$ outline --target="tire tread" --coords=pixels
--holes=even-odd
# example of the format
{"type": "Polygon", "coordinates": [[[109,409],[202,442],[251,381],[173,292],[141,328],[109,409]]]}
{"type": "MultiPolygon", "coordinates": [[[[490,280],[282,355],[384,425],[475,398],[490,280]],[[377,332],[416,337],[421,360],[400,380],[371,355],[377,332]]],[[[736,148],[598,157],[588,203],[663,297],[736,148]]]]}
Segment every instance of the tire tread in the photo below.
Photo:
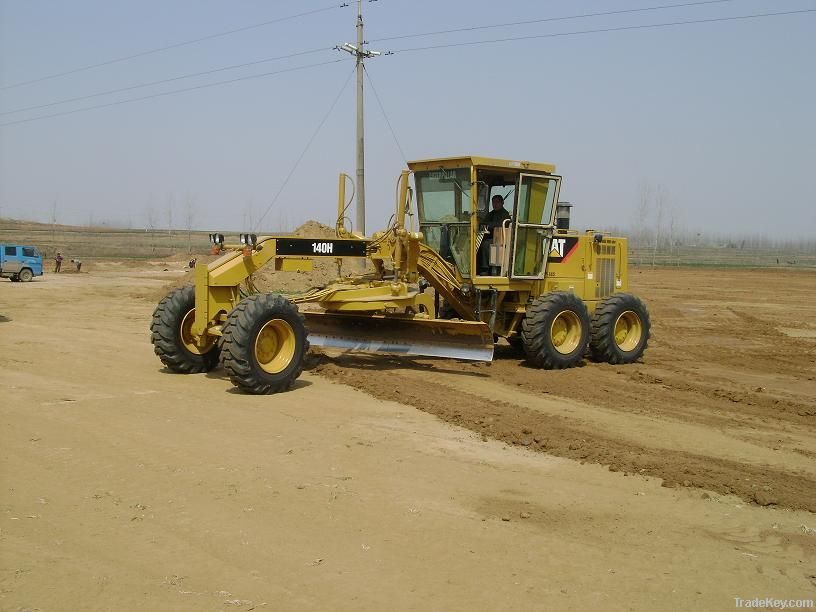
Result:
{"type": "Polygon", "coordinates": [[[196,355],[186,350],[180,343],[180,325],[183,318],[195,302],[195,289],[191,284],[174,290],[161,300],[154,311],[150,328],[151,332],[151,341],[154,346],[154,351],[164,365],[174,372],[186,374],[208,372],[218,365],[218,345],[203,355],[196,355]]]}
{"type": "Polygon", "coordinates": [[[546,294],[535,299],[528,307],[526,315],[522,323],[521,340],[528,362],[537,367],[545,369],[563,369],[577,364],[581,359],[588,343],[589,329],[589,316],[583,301],[572,293],[559,291],[546,294]],[[583,335],[587,342],[582,341],[580,349],[572,356],[566,357],[557,352],[551,344],[549,334],[549,324],[554,316],[566,309],[571,309],[578,314],[584,327],[583,335]]]}
{"type": "Polygon", "coordinates": [[[650,320],[648,311],[643,303],[637,296],[627,293],[616,293],[607,297],[597,306],[592,318],[590,341],[590,355],[594,361],[605,362],[615,365],[631,363],[640,358],[647,347],[650,336],[650,320]],[[614,327],[618,317],[625,310],[632,310],[640,316],[644,331],[643,343],[630,353],[623,353],[614,342],[614,327]]]}
{"type": "Polygon", "coordinates": [[[279,294],[256,294],[243,299],[229,314],[222,328],[221,351],[221,361],[232,383],[243,391],[252,394],[271,394],[285,391],[289,389],[302,372],[306,354],[309,348],[308,331],[305,325],[305,319],[296,306],[279,294]],[[270,380],[257,374],[251,362],[253,349],[253,329],[259,319],[271,313],[287,315],[300,321],[304,334],[304,345],[296,367],[280,376],[275,376],[280,380],[270,380]]]}

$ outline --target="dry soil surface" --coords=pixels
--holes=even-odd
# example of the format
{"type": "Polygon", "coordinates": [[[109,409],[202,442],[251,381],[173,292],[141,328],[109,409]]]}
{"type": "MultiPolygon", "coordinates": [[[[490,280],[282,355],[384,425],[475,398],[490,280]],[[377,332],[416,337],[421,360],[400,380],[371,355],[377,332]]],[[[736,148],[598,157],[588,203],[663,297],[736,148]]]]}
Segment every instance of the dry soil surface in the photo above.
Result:
{"type": "Polygon", "coordinates": [[[655,333],[644,363],[623,367],[593,364],[560,373],[528,369],[506,346],[492,365],[318,354],[293,391],[279,396],[255,397],[235,393],[221,372],[183,377],[163,371],[149,344],[150,296],[182,273],[177,267],[97,265],[90,274],[48,275],[29,284],[0,282],[0,608],[5,610],[144,609],[236,610],[355,609],[489,609],[732,610],[737,597],[813,598],[816,591],[816,381],[816,328],[810,318],[816,277],[808,272],[673,270],[633,274],[633,288],[649,302],[655,333]]]}
{"type": "Polygon", "coordinates": [[[816,272],[670,269],[659,271],[633,272],[632,290],[646,299],[653,322],[652,338],[643,363],[625,366],[587,363],[576,369],[552,372],[526,367],[523,357],[509,346],[497,347],[495,362],[488,364],[425,359],[387,359],[359,355],[325,356],[313,360],[313,371],[364,390],[377,397],[406,403],[493,438],[569,458],[609,465],[610,470],[661,476],[664,486],[697,486],[721,493],[732,493],[755,503],[816,511],[816,322],[811,313],[816,292],[816,272]]]}

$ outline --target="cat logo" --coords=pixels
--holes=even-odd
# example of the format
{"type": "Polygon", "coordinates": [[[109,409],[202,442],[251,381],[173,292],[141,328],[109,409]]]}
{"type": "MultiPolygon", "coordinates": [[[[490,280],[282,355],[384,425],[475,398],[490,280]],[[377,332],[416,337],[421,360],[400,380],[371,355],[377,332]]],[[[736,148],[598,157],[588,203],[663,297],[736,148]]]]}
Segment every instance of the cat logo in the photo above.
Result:
{"type": "Polygon", "coordinates": [[[564,258],[564,250],[566,239],[553,239],[550,251],[551,256],[554,256],[560,258],[564,258]]]}
{"type": "Polygon", "coordinates": [[[577,237],[567,237],[565,238],[554,238],[552,239],[548,255],[548,261],[552,263],[564,263],[576,250],[579,242],[577,237]]]}

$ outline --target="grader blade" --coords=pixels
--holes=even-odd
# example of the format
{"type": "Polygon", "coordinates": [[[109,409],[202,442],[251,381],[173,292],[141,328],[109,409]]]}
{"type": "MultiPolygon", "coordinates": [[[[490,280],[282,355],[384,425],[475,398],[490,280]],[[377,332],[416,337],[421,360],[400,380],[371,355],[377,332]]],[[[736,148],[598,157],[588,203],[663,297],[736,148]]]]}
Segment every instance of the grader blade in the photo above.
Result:
{"type": "Polygon", "coordinates": [[[479,361],[491,361],[493,356],[493,336],[487,324],[480,322],[417,319],[408,317],[391,317],[380,315],[356,315],[307,311],[304,313],[309,332],[308,339],[311,345],[361,352],[382,353],[411,356],[427,356],[479,361]]]}

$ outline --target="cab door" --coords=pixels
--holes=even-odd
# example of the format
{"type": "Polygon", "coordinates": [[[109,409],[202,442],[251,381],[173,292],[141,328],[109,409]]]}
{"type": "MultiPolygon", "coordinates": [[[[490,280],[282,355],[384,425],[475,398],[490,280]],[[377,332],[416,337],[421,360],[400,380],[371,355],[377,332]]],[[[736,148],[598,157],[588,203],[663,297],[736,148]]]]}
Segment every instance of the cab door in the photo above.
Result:
{"type": "Polygon", "coordinates": [[[546,273],[546,264],[554,229],[556,203],[558,199],[561,177],[552,175],[542,175],[520,174],[518,183],[514,219],[515,223],[511,270],[511,278],[528,279],[543,279],[546,273]]]}
{"type": "Polygon", "coordinates": [[[42,257],[35,247],[30,247],[24,246],[20,248],[22,252],[23,261],[22,265],[30,268],[35,276],[42,275],[42,257]]]}

